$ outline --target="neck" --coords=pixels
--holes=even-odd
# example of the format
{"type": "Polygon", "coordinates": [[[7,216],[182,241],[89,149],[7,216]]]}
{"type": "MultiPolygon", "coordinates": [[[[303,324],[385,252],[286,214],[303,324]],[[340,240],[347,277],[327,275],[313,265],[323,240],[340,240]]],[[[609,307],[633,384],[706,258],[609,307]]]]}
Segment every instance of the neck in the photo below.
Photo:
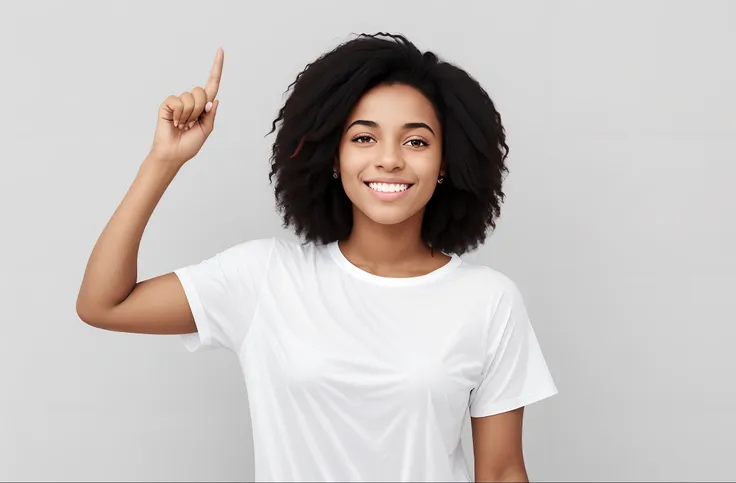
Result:
{"type": "Polygon", "coordinates": [[[392,267],[396,268],[413,264],[418,260],[425,259],[431,252],[430,248],[421,240],[421,231],[423,211],[400,223],[392,225],[384,225],[376,223],[357,210],[355,210],[353,218],[353,226],[349,238],[339,244],[343,254],[355,264],[359,266],[366,266],[381,272],[386,267],[392,267]]]}

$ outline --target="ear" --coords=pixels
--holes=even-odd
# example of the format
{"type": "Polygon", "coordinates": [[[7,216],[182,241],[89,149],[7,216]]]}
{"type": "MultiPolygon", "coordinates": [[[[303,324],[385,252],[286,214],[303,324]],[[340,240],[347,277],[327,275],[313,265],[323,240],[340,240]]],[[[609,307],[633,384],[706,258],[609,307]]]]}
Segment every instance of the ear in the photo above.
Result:
{"type": "Polygon", "coordinates": [[[333,163],[333,170],[337,173],[339,174],[340,172],[340,165],[339,160],[337,155],[335,155],[333,163]]]}
{"type": "Polygon", "coordinates": [[[445,177],[446,173],[446,167],[443,162],[440,168],[439,175],[443,177],[445,177]]]}

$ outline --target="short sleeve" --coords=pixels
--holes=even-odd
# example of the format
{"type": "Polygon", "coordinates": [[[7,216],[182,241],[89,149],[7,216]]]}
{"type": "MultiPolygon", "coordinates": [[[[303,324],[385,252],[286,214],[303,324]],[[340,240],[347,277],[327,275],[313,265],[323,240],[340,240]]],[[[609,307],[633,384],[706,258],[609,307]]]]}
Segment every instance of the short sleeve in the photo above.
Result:
{"type": "Polygon", "coordinates": [[[191,352],[201,349],[224,348],[234,352],[239,350],[244,340],[257,307],[259,291],[267,272],[274,245],[274,239],[248,241],[229,248],[199,263],[180,268],[174,271],[180,281],[185,293],[197,327],[197,332],[179,336],[187,349],[191,352]]]}
{"type": "Polygon", "coordinates": [[[491,319],[486,342],[486,358],[480,384],[471,392],[470,407],[470,417],[489,416],[513,410],[555,395],[558,391],[549,370],[532,326],[522,297],[516,285],[509,280],[509,285],[500,298],[491,319]]]}

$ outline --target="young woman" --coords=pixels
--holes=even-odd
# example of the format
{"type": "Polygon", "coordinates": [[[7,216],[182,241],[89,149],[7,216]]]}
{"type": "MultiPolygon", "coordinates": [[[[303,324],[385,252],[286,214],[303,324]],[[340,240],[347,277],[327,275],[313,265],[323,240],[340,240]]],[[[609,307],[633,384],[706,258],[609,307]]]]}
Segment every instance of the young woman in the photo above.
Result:
{"type": "Polygon", "coordinates": [[[166,99],[160,106],[153,144],[134,181],[91,253],[76,307],[81,319],[92,326],[113,331],[158,334],[180,334],[188,349],[224,347],[238,356],[247,384],[254,439],[256,480],[287,481],[470,481],[460,440],[467,414],[472,420],[476,481],[527,481],[522,448],[523,407],[557,393],[516,284],[496,270],[463,262],[458,256],[482,244],[499,214],[507,148],[500,116],[483,88],[463,70],[419,50],[402,35],[361,35],[320,57],[297,76],[293,90],[272,126],[280,125],[273,145],[271,178],[285,225],[292,227],[305,243],[295,243],[276,238],[245,241],[206,260],[145,281],[137,281],[137,254],[143,231],[160,197],[185,162],[195,156],[213,129],[224,55],[219,49],[207,85],[166,99]]]}

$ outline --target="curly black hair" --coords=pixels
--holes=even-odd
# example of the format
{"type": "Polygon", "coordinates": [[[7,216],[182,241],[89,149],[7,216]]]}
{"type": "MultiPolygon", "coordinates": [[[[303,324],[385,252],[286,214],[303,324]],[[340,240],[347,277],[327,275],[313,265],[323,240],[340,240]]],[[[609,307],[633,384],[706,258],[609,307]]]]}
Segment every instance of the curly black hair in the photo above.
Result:
{"type": "Polygon", "coordinates": [[[508,170],[505,163],[509,151],[499,113],[483,87],[463,69],[439,59],[432,51],[423,53],[404,36],[380,32],[375,34],[361,34],[337,47],[306,66],[287,89],[292,91],[272,124],[271,135],[281,123],[272,148],[270,182],[276,177],[274,189],[277,204],[285,228],[292,227],[298,235],[308,242],[325,243],[346,239],[351,233],[353,218],[352,204],[341,185],[333,179],[333,168],[347,117],[363,94],[379,84],[405,84],[416,88],[433,104],[443,131],[442,161],[446,168],[445,181],[437,186],[425,209],[421,237],[431,248],[447,253],[461,254],[475,249],[484,242],[489,229],[494,229],[504,197],[502,182],[508,170]]]}

